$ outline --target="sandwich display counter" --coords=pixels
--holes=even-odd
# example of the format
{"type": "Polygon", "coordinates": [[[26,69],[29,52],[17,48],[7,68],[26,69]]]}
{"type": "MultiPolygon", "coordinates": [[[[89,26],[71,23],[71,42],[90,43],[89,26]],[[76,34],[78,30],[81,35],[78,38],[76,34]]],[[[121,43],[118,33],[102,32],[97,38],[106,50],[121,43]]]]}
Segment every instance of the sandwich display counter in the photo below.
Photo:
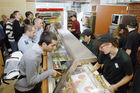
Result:
{"type": "Polygon", "coordinates": [[[107,88],[109,85],[109,83],[105,80],[103,76],[101,75],[96,71],[92,73],[90,70],[92,66],[91,63],[92,62],[96,62],[96,56],[89,51],[81,42],[70,33],[67,29],[63,28],[53,32],[56,33],[59,40],[57,50],[53,51],[52,53],[48,53],[47,57],[48,61],[48,69],[54,69],[62,73],[61,77],[59,74],[56,78],[48,78],[48,93],[110,93],[107,88]]]}

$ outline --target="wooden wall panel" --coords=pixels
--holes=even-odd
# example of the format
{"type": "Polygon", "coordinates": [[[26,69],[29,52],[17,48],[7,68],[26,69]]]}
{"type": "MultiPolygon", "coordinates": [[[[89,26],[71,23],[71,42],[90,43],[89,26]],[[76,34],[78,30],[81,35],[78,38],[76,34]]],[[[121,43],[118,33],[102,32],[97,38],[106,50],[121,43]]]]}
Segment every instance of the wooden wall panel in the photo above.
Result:
{"type": "MultiPolygon", "coordinates": [[[[48,86],[48,79],[44,80],[43,79],[42,86],[42,93],[49,93],[48,86]]],[[[45,72],[47,69],[47,52],[44,52],[43,55],[43,71],[45,72]]]]}
{"type": "Polygon", "coordinates": [[[140,3],[131,3],[133,4],[129,4],[128,7],[129,7],[128,12],[129,14],[133,14],[137,16],[137,20],[139,24],[140,22],[140,3]]]}
{"type": "Polygon", "coordinates": [[[0,79],[3,73],[4,67],[3,66],[4,64],[1,51],[1,47],[0,50],[0,79]]]}
{"type": "Polygon", "coordinates": [[[111,24],[111,20],[112,14],[127,14],[128,12],[127,11],[127,7],[125,6],[111,6],[103,5],[99,5],[97,6],[96,21],[95,30],[95,34],[97,34],[97,36],[101,35],[101,34],[109,32],[109,27],[111,24]]]}

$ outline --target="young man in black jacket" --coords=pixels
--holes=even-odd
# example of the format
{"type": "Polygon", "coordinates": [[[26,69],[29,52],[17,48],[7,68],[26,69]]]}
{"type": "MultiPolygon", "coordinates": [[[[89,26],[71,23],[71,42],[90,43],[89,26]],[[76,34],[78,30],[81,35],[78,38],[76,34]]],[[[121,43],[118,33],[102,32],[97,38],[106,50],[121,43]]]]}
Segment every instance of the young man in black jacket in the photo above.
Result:
{"type": "Polygon", "coordinates": [[[23,32],[20,26],[19,20],[21,19],[21,15],[19,11],[14,11],[13,14],[15,18],[15,20],[13,22],[13,32],[16,45],[14,46],[16,46],[15,49],[16,50],[18,50],[17,43],[21,36],[22,36],[23,32]]]}
{"type": "Polygon", "coordinates": [[[22,35],[23,31],[22,33],[19,21],[21,19],[21,15],[19,11],[14,11],[13,13],[15,17],[15,19],[13,23],[13,29],[15,41],[18,42],[18,41],[22,35]]]}

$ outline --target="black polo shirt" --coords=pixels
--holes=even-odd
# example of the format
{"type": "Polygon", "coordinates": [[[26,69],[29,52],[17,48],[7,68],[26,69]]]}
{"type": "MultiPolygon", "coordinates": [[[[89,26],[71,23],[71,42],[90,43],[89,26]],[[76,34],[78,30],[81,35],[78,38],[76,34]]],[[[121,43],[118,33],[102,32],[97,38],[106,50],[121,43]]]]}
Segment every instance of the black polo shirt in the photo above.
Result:
{"type": "Polygon", "coordinates": [[[89,43],[82,41],[82,42],[91,52],[97,56],[98,56],[99,52],[98,47],[97,49],[95,45],[94,44],[95,42],[92,38],[89,43]]]}
{"type": "Polygon", "coordinates": [[[126,49],[125,48],[126,38],[123,36],[121,35],[123,34],[119,34],[119,38],[120,36],[119,41],[118,48],[126,49]]]}
{"type": "Polygon", "coordinates": [[[131,49],[131,54],[130,55],[133,65],[135,65],[136,61],[136,57],[138,48],[140,45],[140,33],[139,35],[137,31],[132,31],[130,32],[129,32],[127,37],[126,40],[125,49],[131,49]]]}
{"type": "Polygon", "coordinates": [[[120,81],[123,77],[127,75],[131,75],[133,73],[133,69],[131,60],[130,58],[124,50],[120,49],[119,48],[117,55],[112,59],[111,60],[109,54],[106,55],[102,53],[102,54],[99,55],[98,60],[97,60],[99,64],[104,64],[103,73],[103,75],[110,84],[114,84],[120,81]]]}

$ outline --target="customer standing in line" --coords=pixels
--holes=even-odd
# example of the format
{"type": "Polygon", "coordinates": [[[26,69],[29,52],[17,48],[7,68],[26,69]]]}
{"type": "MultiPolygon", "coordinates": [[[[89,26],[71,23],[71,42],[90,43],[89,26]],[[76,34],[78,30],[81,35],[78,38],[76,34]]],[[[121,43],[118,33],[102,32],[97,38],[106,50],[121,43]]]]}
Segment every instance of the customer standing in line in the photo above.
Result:
{"type": "Polygon", "coordinates": [[[39,18],[35,18],[34,21],[34,26],[36,30],[36,33],[34,37],[33,36],[33,41],[34,43],[38,43],[41,35],[43,31],[43,20],[39,18]]]}
{"type": "Polygon", "coordinates": [[[18,43],[18,48],[22,53],[26,53],[25,52],[29,47],[30,46],[33,44],[32,39],[35,35],[35,30],[34,26],[30,24],[31,25],[26,25],[24,29],[24,33],[25,32],[19,40],[18,43]]]}
{"type": "Polygon", "coordinates": [[[15,18],[15,20],[13,22],[13,33],[15,41],[16,45],[15,43],[15,47],[14,51],[17,51],[18,50],[18,46],[17,45],[18,41],[22,35],[23,33],[22,29],[21,29],[19,21],[20,21],[21,17],[21,15],[19,11],[14,11],[13,14],[15,18]]]}
{"type": "Polygon", "coordinates": [[[12,51],[13,52],[17,51],[17,46],[14,36],[13,27],[13,23],[15,19],[14,15],[12,14],[11,13],[10,18],[7,22],[6,25],[6,34],[8,38],[8,40],[10,44],[12,51]]]}
{"type": "Polygon", "coordinates": [[[50,31],[44,31],[41,36],[39,42],[33,45],[31,48],[27,49],[25,53],[24,53],[22,58],[21,59],[19,66],[20,71],[23,76],[26,76],[23,78],[18,80],[15,85],[15,93],[40,93],[41,88],[41,84],[40,83],[44,80],[48,78],[50,76],[54,76],[54,78],[57,74],[61,74],[60,73],[56,71],[51,69],[44,72],[42,72],[42,68],[41,64],[42,62],[42,58],[43,52],[50,52],[54,49],[56,48],[57,38],[55,34],[50,31]]]}

